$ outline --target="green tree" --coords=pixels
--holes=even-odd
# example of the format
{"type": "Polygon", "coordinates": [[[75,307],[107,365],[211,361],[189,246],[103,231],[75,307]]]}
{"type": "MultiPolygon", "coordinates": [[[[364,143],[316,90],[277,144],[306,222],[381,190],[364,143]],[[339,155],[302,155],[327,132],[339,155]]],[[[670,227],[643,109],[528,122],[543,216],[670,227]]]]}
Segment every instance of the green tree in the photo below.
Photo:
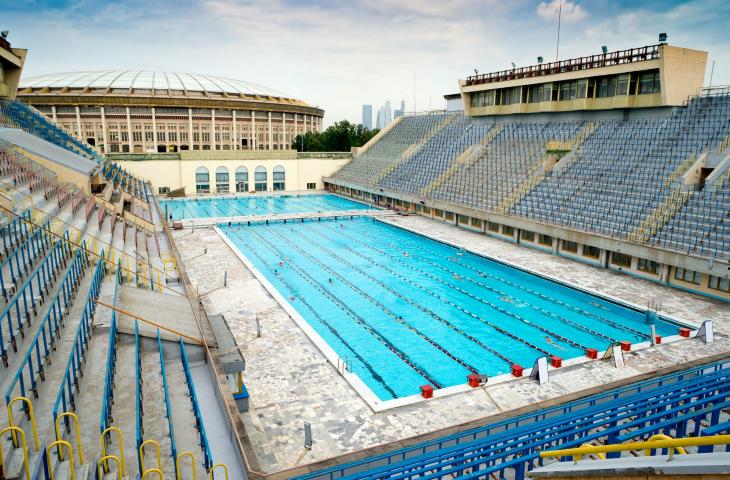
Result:
{"type": "Polygon", "coordinates": [[[332,125],[322,132],[309,132],[303,135],[297,135],[292,144],[291,148],[298,151],[321,152],[348,152],[353,147],[359,147],[365,144],[378,133],[379,129],[367,129],[362,124],[355,125],[346,120],[342,120],[332,125]]]}

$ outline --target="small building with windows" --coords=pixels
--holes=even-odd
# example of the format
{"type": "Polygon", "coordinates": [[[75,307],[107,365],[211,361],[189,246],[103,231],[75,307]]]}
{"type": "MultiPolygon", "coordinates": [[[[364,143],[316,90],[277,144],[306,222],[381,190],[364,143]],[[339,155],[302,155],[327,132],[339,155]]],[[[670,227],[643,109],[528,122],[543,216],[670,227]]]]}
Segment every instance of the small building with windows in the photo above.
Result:
{"type": "Polygon", "coordinates": [[[324,188],[323,178],[331,175],[351,159],[351,154],[344,152],[319,153],[315,152],[302,153],[290,150],[278,152],[252,151],[196,151],[185,151],[176,153],[154,154],[108,154],[109,158],[138,177],[150,179],[157,193],[185,188],[185,194],[238,194],[272,192],[290,192],[308,190],[320,190],[324,188]]]}
{"type": "Polygon", "coordinates": [[[611,52],[550,63],[545,63],[484,74],[472,75],[459,82],[465,113],[472,116],[569,111],[625,109],[680,106],[702,87],[707,60],[707,52],[661,44],[611,52]]]}

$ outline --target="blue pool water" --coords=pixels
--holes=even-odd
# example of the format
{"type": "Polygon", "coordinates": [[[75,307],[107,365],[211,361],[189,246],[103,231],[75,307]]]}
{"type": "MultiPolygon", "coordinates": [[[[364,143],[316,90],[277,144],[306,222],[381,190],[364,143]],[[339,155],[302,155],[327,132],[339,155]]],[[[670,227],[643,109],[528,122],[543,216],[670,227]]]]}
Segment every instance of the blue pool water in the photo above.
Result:
{"type": "Polygon", "coordinates": [[[217,217],[246,216],[278,214],[353,210],[368,209],[366,205],[337,196],[328,194],[308,195],[251,196],[190,199],[182,199],[160,200],[163,211],[167,210],[167,217],[172,213],[174,220],[217,217]]]}
{"type": "MultiPolygon", "coordinates": [[[[635,343],[649,340],[649,329],[643,313],[505,265],[366,217],[347,220],[297,223],[222,227],[224,232],[343,359],[348,359],[356,373],[380,399],[386,400],[419,393],[419,385],[431,384],[441,388],[465,383],[468,373],[485,373],[491,376],[510,372],[511,363],[529,368],[539,356],[554,355],[566,359],[584,356],[586,348],[606,349],[610,344],[624,340],[635,343]]],[[[660,319],[655,327],[659,335],[677,334],[677,325],[660,319]]]]}

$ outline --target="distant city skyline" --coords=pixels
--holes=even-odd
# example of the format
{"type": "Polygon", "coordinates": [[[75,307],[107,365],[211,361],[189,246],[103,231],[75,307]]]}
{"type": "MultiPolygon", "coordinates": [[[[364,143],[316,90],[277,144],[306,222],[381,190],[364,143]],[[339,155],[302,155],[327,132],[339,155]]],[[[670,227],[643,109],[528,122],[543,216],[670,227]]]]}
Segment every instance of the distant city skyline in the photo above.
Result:
{"type": "Polygon", "coordinates": [[[365,128],[372,129],[372,105],[368,104],[363,104],[362,109],[362,119],[361,123],[365,128]]]}
{"type": "Polygon", "coordinates": [[[444,108],[443,95],[458,92],[458,82],[477,69],[483,73],[536,63],[538,55],[548,62],[556,59],[557,11],[562,8],[559,59],[600,53],[603,44],[611,51],[657,43],[657,33],[668,32],[669,44],[709,51],[705,81],[708,85],[714,59],[713,85],[730,85],[730,36],[726,32],[730,11],[730,2],[718,0],[614,0],[534,0],[506,2],[456,0],[440,2],[373,0],[295,2],[286,0],[160,0],[152,3],[140,0],[67,2],[37,2],[20,0],[0,3],[0,29],[10,31],[8,39],[14,47],[29,49],[23,77],[52,73],[107,69],[133,69],[197,73],[238,79],[272,88],[325,109],[325,127],[339,120],[361,121],[361,104],[383,105],[379,99],[405,100],[409,109],[444,108]]]}

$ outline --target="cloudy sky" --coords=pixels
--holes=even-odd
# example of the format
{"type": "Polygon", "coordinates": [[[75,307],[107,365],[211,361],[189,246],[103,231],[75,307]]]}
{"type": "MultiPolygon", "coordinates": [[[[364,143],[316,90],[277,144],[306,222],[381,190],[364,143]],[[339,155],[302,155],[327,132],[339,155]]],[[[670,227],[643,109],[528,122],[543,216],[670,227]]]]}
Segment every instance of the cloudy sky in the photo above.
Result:
{"type": "MultiPolygon", "coordinates": [[[[136,0],[113,2],[95,0],[10,0],[0,2],[0,29],[9,30],[12,45],[30,49],[23,76],[79,70],[114,69],[138,69],[178,71],[226,76],[266,85],[326,109],[326,125],[343,118],[359,122],[362,103],[374,104],[374,111],[387,99],[397,105],[404,98],[410,111],[444,107],[443,94],[458,92],[457,80],[476,70],[486,72],[535,63],[537,56],[555,60],[558,0],[535,1],[519,0],[136,0]]],[[[563,0],[559,57],[564,58],[598,53],[603,44],[612,50],[654,44],[659,32],[667,32],[671,44],[710,51],[706,83],[710,77],[710,65],[715,59],[714,84],[730,84],[730,3],[726,0],[675,1],[671,0],[563,0]]]]}

